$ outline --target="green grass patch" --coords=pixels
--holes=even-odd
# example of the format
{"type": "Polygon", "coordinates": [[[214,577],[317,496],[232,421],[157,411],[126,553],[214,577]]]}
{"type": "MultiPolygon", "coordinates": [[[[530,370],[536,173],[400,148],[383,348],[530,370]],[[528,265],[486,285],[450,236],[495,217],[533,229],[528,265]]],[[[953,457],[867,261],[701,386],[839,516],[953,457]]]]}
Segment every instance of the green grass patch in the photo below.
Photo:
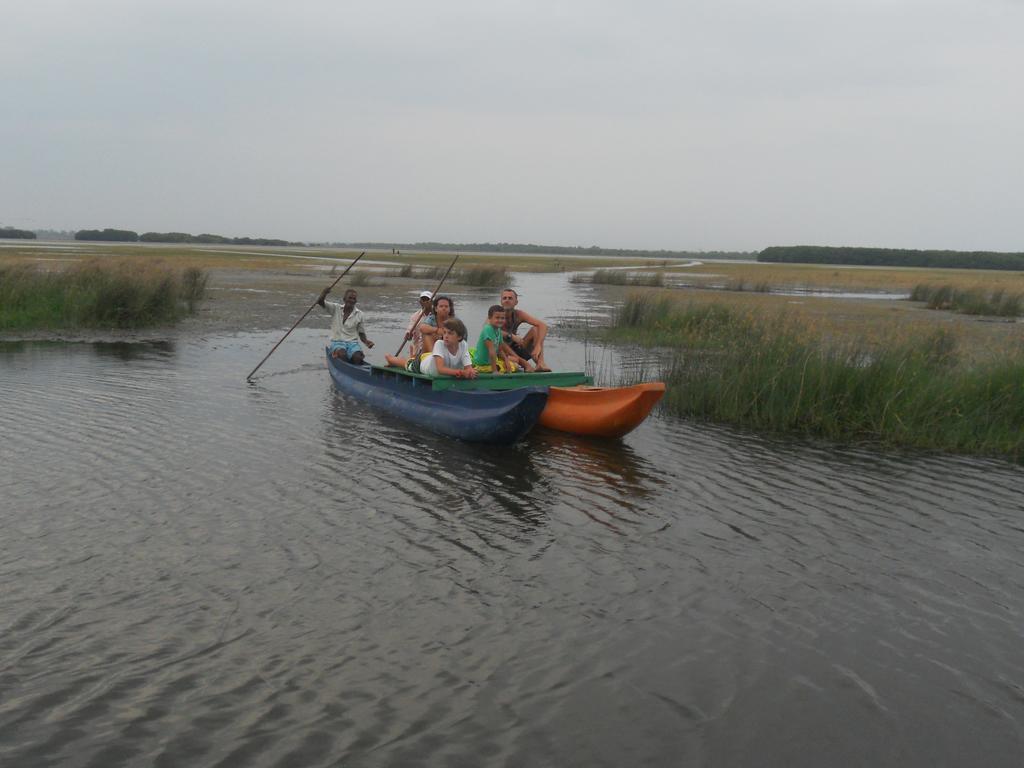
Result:
{"type": "Polygon", "coordinates": [[[935,285],[919,284],[911,291],[910,300],[924,302],[928,308],[956,311],[964,314],[1006,317],[1020,317],[1024,312],[1024,295],[999,289],[988,290],[980,288],[963,289],[950,285],[935,285]]]}
{"type": "Polygon", "coordinates": [[[722,305],[676,305],[669,300],[635,295],[620,308],[609,334],[611,339],[646,346],[669,347],[660,375],[668,386],[664,407],[668,412],[774,432],[798,433],[838,440],[870,440],[890,445],[969,453],[1006,455],[1018,461],[1024,459],[1024,354],[1019,349],[985,363],[967,363],[958,356],[954,339],[946,330],[877,342],[828,340],[817,336],[798,320],[782,315],[760,316],[742,315],[722,305]]]}
{"type": "Polygon", "coordinates": [[[174,269],[158,264],[137,265],[124,261],[94,260],[80,263],[60,272],[49,272],[25,265],[0,267],[0,330],[100,328],[137,328],[163,323],[171,323],[196,310],[198,303],[205,294],[208,276],[204,271],[194,268],[174,269]]]}

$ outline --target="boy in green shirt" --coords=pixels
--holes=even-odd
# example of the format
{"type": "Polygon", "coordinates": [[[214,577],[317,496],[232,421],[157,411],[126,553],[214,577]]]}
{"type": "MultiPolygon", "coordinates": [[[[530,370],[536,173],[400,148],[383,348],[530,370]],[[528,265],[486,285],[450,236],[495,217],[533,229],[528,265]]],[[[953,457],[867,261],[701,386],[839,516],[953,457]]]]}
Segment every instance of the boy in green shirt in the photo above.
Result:
{"type": "Polygon", "coordinates": [[[504,310],[501,305],[493,305],[489,308],[487,321],[481,332],[476,346],[472,353],[473,360],[477,371],[485,373],[494,373],[511,372],[515,370],[509,359],[509,346],[503,342],[501,329],[504,324],[504,310]]]}

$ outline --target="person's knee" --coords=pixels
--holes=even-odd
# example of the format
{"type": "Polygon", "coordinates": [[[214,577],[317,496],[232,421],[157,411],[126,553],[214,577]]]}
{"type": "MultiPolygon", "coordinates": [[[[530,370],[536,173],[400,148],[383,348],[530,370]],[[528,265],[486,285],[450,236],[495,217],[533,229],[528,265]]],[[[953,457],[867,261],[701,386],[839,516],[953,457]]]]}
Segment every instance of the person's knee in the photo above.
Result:
{"type": "Polygon", "coordinates": [[[349,358],[350,362],[356,365],[362,365],[364,361],[364,354],[362,350],[354,351],[349,358]]]}

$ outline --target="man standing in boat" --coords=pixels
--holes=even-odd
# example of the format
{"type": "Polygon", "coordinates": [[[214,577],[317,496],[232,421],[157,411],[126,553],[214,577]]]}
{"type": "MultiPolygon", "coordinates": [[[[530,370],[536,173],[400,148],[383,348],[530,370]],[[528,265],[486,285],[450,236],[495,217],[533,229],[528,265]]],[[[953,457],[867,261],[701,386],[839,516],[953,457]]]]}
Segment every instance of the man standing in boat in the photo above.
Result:
{"type": "Polygon", "coordinates": [[[347,289],[344,294],[342,303],[325,300],[330,290],[330,287],[323,289],[316,302],[332,314],[331,339],[330,350],[333,357],[342,359],[360,366],[364,361],[364,354],[360,346],[360,341],[371,349],[375,344],[365,336],[363,312],[356,307],[358,293],[353,289],[347,289]]]}
{"type": "Polygon", "coordinates": [[[516,355],[524,361],[524,368],[526,361],[532,361],[535,366],[534,370],[541,372],[550,371],[544,360],[544,342],[548,328],[547,324],[524,311],[517,309],[518,293],[509,287],[501,292],[500,303],[505,312],[505,318],[502,337],[516,355]],[[524,337],[517,334],[519,326],[524,323],[532,327],[524,337]]]}

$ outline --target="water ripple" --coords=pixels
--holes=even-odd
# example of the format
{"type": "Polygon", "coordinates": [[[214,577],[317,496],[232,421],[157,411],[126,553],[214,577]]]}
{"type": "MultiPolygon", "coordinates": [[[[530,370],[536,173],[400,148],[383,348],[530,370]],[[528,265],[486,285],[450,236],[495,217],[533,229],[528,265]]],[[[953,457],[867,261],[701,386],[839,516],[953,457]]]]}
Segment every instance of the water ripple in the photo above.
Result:
{"type": "Polygon", "coordinates": [[[987,765],[1014,765],[1024,741],[1024,654],[1019,637],[1024,604],[1024,475],[999,461],[907,454],[780,440],[662,416],[650,420],[624,441],[595,441],[539,430],[513,449],[470,446],[406,428],[400,421],[335,392],[319,358],[320,332],[301,332],[254,385],[243,378],[274,334],[213,338],[170,345],[0,345],[0,690],[0,762],[13,765],[387,765],[408,764],[653,765],[679,762],[833,764],[940,765],[950,753],[987,765]]]}

